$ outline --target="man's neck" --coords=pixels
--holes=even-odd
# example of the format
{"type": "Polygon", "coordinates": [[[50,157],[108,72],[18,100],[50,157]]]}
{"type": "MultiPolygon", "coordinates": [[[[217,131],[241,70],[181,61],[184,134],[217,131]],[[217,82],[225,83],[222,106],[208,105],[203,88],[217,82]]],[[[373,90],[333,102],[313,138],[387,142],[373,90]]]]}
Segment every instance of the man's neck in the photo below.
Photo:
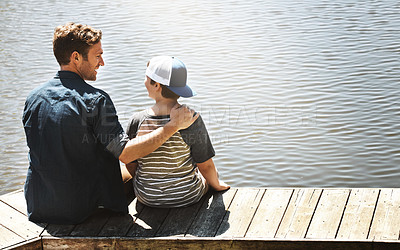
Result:
{"type": "Polygon", "coordinates": [[[82,78],[83,78],[76,68],[74,66],[68,65],[61,65],[60,67],[60,71],[68,71],[73,72],[77,74],[82,78]]]}

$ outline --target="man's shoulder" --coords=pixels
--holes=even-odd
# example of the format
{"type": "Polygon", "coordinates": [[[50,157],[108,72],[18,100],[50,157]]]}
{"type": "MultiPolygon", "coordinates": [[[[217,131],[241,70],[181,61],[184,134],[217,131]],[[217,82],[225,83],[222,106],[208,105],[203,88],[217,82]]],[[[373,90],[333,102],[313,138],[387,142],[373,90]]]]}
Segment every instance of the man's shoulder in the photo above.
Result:
{"type": "Polygon", "coordinates": [[[47,80],[49,81],[43,83],[38,86],[37,86],[32,90],[29,93],[27,97],[27,101],[37,99],[38,97],[45,96],[46,93],[51,90],[52,84],[54,79],[50,80],[47,80]]]}
{"type": "Polygon", "coordinates": [[[57,76],[34,88],[28,95],[26,99],[26,103],[35,103],[45,101],[52,103],[61,103],[67,100],[77,100],[72,103],[85,103],[84,105],[90,106],[94,106],[101,102],[107,103],[107,105],[113,105],[112,101],[110,97],[106,92],[101,89],[93,87],[94,86],[88,84],[84,81],[80,79],[60,79],[57,76]]]}

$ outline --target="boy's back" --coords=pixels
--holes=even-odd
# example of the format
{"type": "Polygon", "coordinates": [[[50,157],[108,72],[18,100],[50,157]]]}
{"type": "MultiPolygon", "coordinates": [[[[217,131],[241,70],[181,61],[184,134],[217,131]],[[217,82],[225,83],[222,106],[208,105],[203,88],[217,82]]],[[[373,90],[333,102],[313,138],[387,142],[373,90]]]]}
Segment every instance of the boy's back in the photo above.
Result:
{"type": "MultiPolygon", "coordinates": [[[[206,193],[209,186],[218,191],[226,190],[230,187],[218,179],[218,174],[212,159],[215,154],[208,133],[200,115],[195,122],[189,127],[176,133],[154,152],[137,160],[137,162],[127,164],[127,168],[134,178],[134,190],[139,201],[148,206],[169,207],[178,207],[190,205],[200,200],[202,196],[206,193]]],[[[166,124],[169,120],[169,115],[172,109],[178,105],[177,98],[194,96],[195,92],[186,84],[187,76],[186,67],[183,62],[174,57],[161,56],[152,58],[148,64],[144,83],[150,97],[156,101],[155,105],[147,110],[134,114],[129,123],[127,133],[131,139],[149,133],[166,124]]]]}
{"type": "MultiPolygon", "coordinates": [[[[138,159],[138,165],[134,181],[134,187],[136,195],[139,201],[148,206],[173,207],[187,206],[196,202],[202,197],[207,190],[207,186],[204,179],[196,167],[196,162],[203,162],[213,157],[215,153],[213,148],[205,126],[200,116],[193,125],[186,129],[176,133],[160,147],[152,153],[142,158],[138,159]]],[[[133,115],[129,123],[127,131],[130,138],[147,134],[164,125],[169,121],[169,115],[158,116],[148,114],[150,113],[146,110],[133,115]]]]}

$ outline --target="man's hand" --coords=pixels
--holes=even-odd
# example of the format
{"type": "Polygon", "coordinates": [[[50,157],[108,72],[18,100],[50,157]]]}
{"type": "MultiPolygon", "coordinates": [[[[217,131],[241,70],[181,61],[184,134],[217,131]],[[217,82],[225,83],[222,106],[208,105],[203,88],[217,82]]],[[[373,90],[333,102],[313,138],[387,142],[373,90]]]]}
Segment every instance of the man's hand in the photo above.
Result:
{"type": "Polygon", "coordinates": [[[186,106],[177,104],[172,109],[170,113],[170,121],[164,126],[158,128],[150,133],[136,137],[136,138],[129,140],[121,154],[119,158],[120,161],[126,164],[149,154],[155,150],[159,147],[179,130],[184,129],[190,126],[199,116],[199,114],[193,117],[194,111],[190,109],[186,106]]]}
{"type": "Polygon", "coordinates": [[[194,110],[191,109],[185,105],[176,104],[172,109],[170,113],[170,125],[174,126],[179,130],[189,127],[199,116],[198,112],[194,117],[194,110]]]}

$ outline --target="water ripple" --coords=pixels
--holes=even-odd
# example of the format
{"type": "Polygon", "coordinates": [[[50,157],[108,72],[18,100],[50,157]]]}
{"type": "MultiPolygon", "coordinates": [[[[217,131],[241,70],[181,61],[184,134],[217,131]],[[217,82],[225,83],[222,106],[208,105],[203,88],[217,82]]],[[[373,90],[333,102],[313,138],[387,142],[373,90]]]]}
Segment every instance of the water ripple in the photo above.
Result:
{"type": "Polygon", "coordinates": [[[24,99],[30,90],[52,77],[58,68],[52,53],[52,33],[55,26],[70,21],[86,23],[102,29],[105,67],[101,68],[95,86],[106,90],[112,97],[124,127],[132,113],[152,104],[147,95],[143,80],[146,62],[153,56],[163,54],[176,55],[188,65],[190,85],[199,93],[198,97],[181,100],[202,113],[217,153],[215,161],[223,179],[236,186],[398,187],[400,152],[400,107],[399,103],[400,57],[400,3],[391,0],[362,2],[341,0],[335,1],[236,1],[232,0],[212,1],[173,1],[89,0],[76,5],[75,1],[23,0],[1,0],[0,5],[0,87],[1,143],[0,194],[21,188],[27,167],[27,150],[21,120],[24,99]]]}

